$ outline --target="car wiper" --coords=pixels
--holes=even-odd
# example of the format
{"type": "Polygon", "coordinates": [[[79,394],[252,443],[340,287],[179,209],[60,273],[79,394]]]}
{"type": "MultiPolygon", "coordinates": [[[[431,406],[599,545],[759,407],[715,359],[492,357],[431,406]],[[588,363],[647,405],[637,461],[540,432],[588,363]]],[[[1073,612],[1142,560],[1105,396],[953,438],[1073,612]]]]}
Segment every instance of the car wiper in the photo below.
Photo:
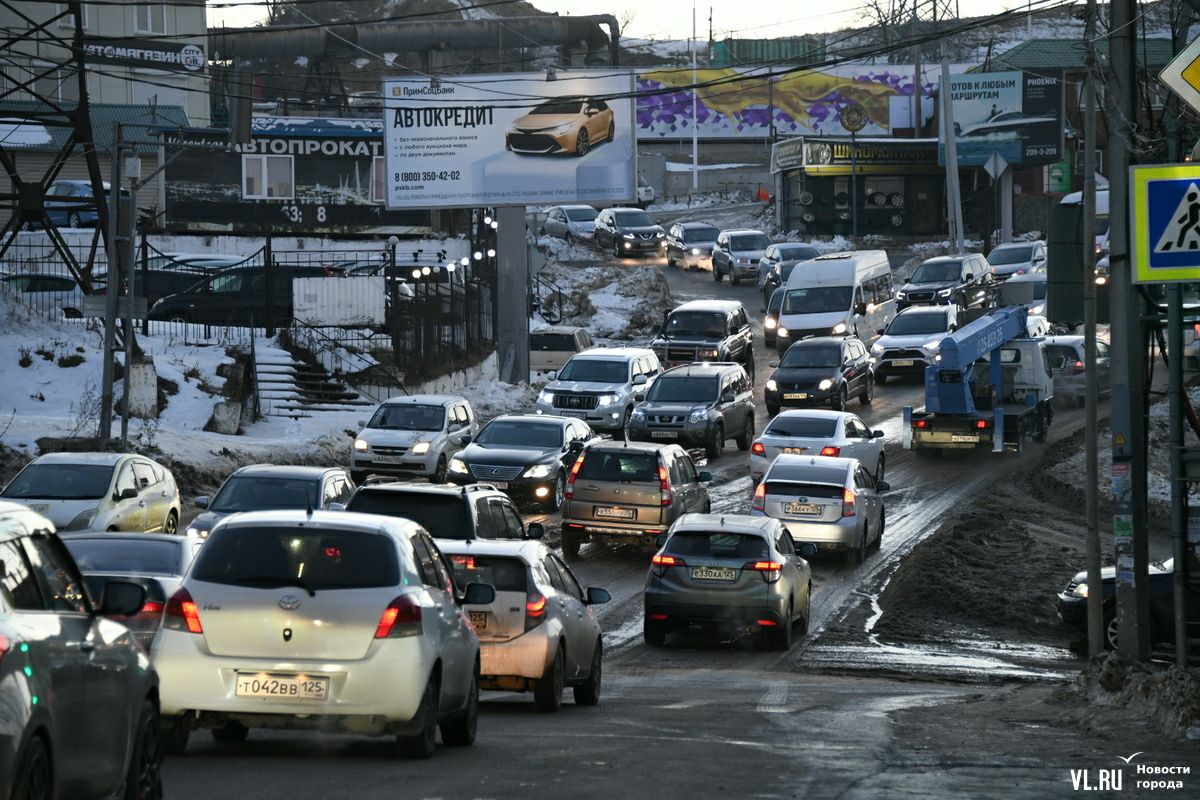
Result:
{"type": "Polygon", "coordinates": [[[249,576],[236,579],[235,583],[239,585],[249,585],[282,587],[289,586],[300,588],[307,592],[310,597],[315,597],[316,591],[306,582],[302,578],[296,577],[264,576],[249,576]]]}

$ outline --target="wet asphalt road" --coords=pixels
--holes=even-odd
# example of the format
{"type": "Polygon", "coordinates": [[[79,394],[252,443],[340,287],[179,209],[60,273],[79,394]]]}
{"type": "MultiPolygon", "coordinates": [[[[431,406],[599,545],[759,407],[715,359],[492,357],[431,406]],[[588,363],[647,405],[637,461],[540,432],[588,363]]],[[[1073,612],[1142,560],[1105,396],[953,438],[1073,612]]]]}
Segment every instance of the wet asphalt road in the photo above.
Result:
{"type": "MultiPolygon", "coordinates": [[[[430,763],[395,762],[382,740],[255,731],[243,745],[218,745],[204,732],[195,733],[187,756],[168,760],[163,772],[170,798],[562,797],[666,796],[677,797],[799,797],[884,796],[851,788],[878,779],[880,757],[893,746],[889,711],[961,698],[970,693],[971,669],[951,667],[936,677],[967,680],[967,684],[879,680],[856,670],[837,675],[839,659],[861,660],[871,655],[825,653],[817,661],[826,675],[812,671],[809,648],[822,627],[872,599],[906,553],[934,530],[940,517],[1010,471],[1031,467],[1044,446],[1029,445],[1023,454],[973,453],[919,461],[899,446],[901,407],[921,404],[922,386],[915,381],[879,385],[871,406],[850,406],[870,426],[885,430],[888,465],[887,525],[880,550],[857,568],[831,557],[815,559],[811,632],[787,653],[761,651],[749,637],[721,641],[697,634],[674,636],[664,648],[648,648],[641,640],[641,595],[650,551],[634,546],[586,545],[571,564],[584,585],[607,587],[614,601],[598,609],[605,631],[605,698],[598,708],[575,707],[569,700],[557,716],[536,714],[529,697],[486,693],[478,744],[467,750],[442,748],[430,763]]],[[[751,500],[747,456],[731,446],[709,468],[715,477],[710,489],[714,510],[744,514],[751,500]]],[[[717,297],[742,300],[754,320],[760,318],[761,294],[753,285],[716,284],[709,273],[664,268],[676,300],[717,297]]],[[[1036,751],[1029,753],[1019,790],[997,790],[997,797],[1047,797],[1062,771],[1038,770],[1036,751]]],[[[982,765],[961,784],[925,782],[922,796],[955,796],[954,790],[988,780],[982,765]]],[[[1050,436],[1053,442],[1083,426],[1081,413],[1060,411],[1050,436]]],[[[764,346],[756,321],[756,371],[761,388],[774,353],[764,346]]],[[[553,542],[558,532],[554,517],[529,516],[546,521],[553,542]]],[[[758,428],[767,422],[759,388],[758,428]]]]}

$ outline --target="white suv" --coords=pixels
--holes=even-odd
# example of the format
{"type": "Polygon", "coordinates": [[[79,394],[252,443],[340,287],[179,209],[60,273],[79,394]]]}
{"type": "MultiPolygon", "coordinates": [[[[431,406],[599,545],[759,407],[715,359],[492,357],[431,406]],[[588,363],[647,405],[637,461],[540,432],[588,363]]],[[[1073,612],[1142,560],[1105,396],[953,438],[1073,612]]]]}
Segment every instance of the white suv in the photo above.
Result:
{"type": "Polygon", "coordinates": [[[357,484],[361,484],[371,474],[401,477],[428,477],[432,482],[446,482],[446,471],[450,459],[468,443],[478,430],[476,417],[468,401],[461,396],[437,395],[414,395],[390,399],[379,405],[369,421],[360,421],[361,430],[355,440],[351,457],[351,478],[357,484]]]}
{"type": "Polygon", "coordinates": [[[450,566],[425,530],[411,521],[378,515],[338,512],[270,511],[237,514],[216,525],[179,590],[169,598],[151,656],[161,679],[160,699],[166,749],[176,755],[184,750],[192,727],[209,727],[219,742],[244,741],[251,727],[324,730],[396,736],[400,756],[430,757],[439,725],[444,744],[463,746],[473,744],[478,716],[480,660],[478,639],[460,607],[494,603],[495,591],[490,585],[472,583],[457,591],[450,566]]]}
{"type": "Polygon", "coordinates": [[[550,374],[552,379],[539,394],[535,413],[583,419],[596,431],[624,434],[635,404],[635,395],[644,393],[663,370],[653,350],[645,348],[594,348],[572,357],[560,372],[550,374]]]}

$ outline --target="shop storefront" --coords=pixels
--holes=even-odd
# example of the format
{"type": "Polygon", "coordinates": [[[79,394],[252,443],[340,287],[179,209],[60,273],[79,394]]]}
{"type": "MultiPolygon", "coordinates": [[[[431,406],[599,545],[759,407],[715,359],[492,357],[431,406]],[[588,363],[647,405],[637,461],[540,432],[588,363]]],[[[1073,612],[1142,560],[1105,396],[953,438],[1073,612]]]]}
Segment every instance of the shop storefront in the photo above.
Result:
{"type": "Polygon", "coordinates": [[[778,142],[772,149],[772,170],[776,183],[777,212],[780,228],[810,236],[851,235],[856,211],[858,235],[928,236],[945,230],[945,172],[938,162],[937,139],[899,139],[832,137],[797,137],[778,142]]]}

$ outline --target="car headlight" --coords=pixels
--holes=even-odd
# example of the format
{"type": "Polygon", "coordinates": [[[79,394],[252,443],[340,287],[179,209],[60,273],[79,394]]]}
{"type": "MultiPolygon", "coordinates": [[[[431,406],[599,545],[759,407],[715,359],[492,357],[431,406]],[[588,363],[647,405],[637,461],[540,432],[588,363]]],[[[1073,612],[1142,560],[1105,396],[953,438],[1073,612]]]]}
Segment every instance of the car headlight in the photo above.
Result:
{"type": "Polygon", "coordinates": [[[631,421],[643,422],[646,417],[645,411],[640,408],[635,408],[631,415],[631,421]]]}
{"type": "Polygon", "coordinates": [[[625,233],[624,235],[623,233],[623,238],[630,240],[631,240],[635,239],[635,235],[631,233],[625,233]]]}
{"type": "Polygon", "coordinates": [[[187,535],[193,535],[201,538],[205,538],[209,535],[209,530],[205,528],[201,528],[193,526],[189,526],[186,530],[187,535]]]}
{"type": "Polygon", "coordinates": [[[843,334],[848,331],[848,325],[844,322],[840,322],[832,328],[832,332],[834,335],[843,334]]]}
{"type": "Polygon", "coordinates": [[[369,448],[367,441],[361,438],[356,438],[354,445],[354,450],[358,452],[366,452],[369,448]]]}
{"type": "Polygon", "coordinates": [[[1076,597],[1083,598],[1088,598],[1088,583],[1080,583],[1072,590],[1071,594],[1076,597]]]}
{"type": "Polygon", "coordinates": [[[938,342],[928,343],[922,346],[924,350],[929,353],[936,353],[940,348],[940,343],[938,342]]]}
{"type": "Polygon", "coordinates": [[[903,291],[896,291],[896,300],[905,300],[907,297],[907,293],[903,291]]]}
{"type": "Polygon", "coordinates": [[[824,379],[818,384],[818,388],[823,391],[831,389],[833,385],[833,381],[830,379],[824,379]]]}
{"type": "Polygon", "coordinates": [[[523,473],[523,477],[534,479],[543,479],[549,477],[554,469],[551,464],[535,464],[523,473]]]}
{"type": "Polygon", "coordinates": [[[877,344],[871,346],[870,350],[870,354],[876,357],[880,357],[883,355],[884,351],[883,347],[877,344]]]}
{"type": "Polygon", "coordinates": [[[780,325],[777,330],[777,336],[781,338],[788,338],[790,335],[790,331],[785,326],[780,325]]]}
{"type": "Polygon", "coordinates": [[[773,379],[767,379],[765,386],[766,390],[772,392],[777,391],[778,387],[777,382],[773,379]]]}
{"type": "Polygon", "coordinates": [[[466,475],[469,472],[465,463],[462,459],[456,457],[451,459],[448,466],[448,472],[456,474],[466,475]]]}
{"type": "Polygon", "coordinates": [[[88,529],[92,524],[98,512],[98,508],[92,508],[80,512],[65,528],[66,531],[78,531],[88,529]]]}
{"type": "Polygon", "coordinates": [[[699,248],[692,248],[690,253],[694,256],[698,256],[701,252],[699,248]]]}
{"type": "Polygon", "coordinates": [[[698,350],[698,357],[702,359],[714,359],[719,357],[719,350],[715,349],[698,350]]]}
{"type": "Polygon", "coordinates": [[[699,422],[707,420],[709,415],[709,412],[707,408],[701,407],[693,410],[689,416],[689,422],[699,422]]]}
{"type": "Polygon", "coordinates": [[[1030,309],[1030,313],[1034,315],[1042,315],[1045,309],[1044,303],[1034,307],[1030,309]]]}
{"type": "Polygon", "coordinates": [[[939,290],[937,295],[940,297],[949,297],[953,291],[952,287],[947,289],[939,290]]]}
{"type": "Polygon", "coordinates": [[[415,444],[412,449],[412,454],[417,455],[423,455],[428,453],[430,449],[431,443],[423,441],[415,444]]]}
{"type": "Polygon", "coordinates": [[[538,402],[549,405],[553,404],[555,396],[553,392],[547,390],[543,390],[539,393],[538,402]]]}
{"type": "Polygon", "coordinates": [[[620,396],[616,394],[605,394],[607,395],[602,395],[597,398],[597,402],[598,406],[605,406],[619,403],[621,400],[620,396]]]}
{"type": "Polygon", "coordinates": [[[657,231],[659,232],[656,232],[656,238],[660,239],[665,237],[665,232],[661,231],[657,231]]]}
{"type": "Polygon", "coordinates": [[[776,328],[778,324],[776,319],[772,317],[767,317],[764,321],[764,328],[768,330],[776,328]]]}
{"type": "Polygon", "coordinates": [[[565,123],[550,130],[551,135],[560,135],[569,132],[572,128],[572,123],[565,123]]]}

